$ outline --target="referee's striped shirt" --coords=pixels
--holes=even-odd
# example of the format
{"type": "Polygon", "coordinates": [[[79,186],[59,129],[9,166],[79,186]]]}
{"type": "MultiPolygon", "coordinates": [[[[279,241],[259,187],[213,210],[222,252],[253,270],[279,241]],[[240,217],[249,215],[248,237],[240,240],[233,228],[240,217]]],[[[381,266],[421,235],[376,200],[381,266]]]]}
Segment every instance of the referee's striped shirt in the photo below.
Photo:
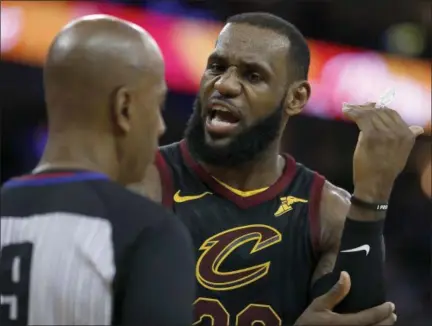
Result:
{"type": "Polygon", "coordinates": [[[1,257],[0,268],[1,296],[0,317],[1,325],[86,325],[137,324],[146,325],[190,325],[192,321],[192,305],[194,298],[194,261],[191,240],[181,223],[159,206],[109,181],[101,174],[79,171],[59,171],[25,176],[9,181],[1,190],[1,257]]]}

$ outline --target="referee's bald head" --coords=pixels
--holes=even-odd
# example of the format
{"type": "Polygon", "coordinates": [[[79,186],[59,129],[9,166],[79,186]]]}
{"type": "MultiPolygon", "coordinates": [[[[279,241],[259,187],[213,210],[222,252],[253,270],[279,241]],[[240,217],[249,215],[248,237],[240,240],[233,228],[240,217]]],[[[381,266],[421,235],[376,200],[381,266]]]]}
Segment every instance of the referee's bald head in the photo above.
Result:
{"type": "MultiPolygon", "coordinates": [[[[74,134],[76,138],[83,134],[102,133],[109,137],[117,155],[116,162],[130,171],[139,169],[136,165],[145,164],[152,160],[158,137],[165,129],[159,110],[166,93],[166,86],[164,78],[164,64],[161,52],[154,39],[142,28],[126,21],[105,15],[91,15],[75,20],[62,29],[51,44],[44,67],[44,83],[50,134],[74,134]],[[132,154],[136,152],[152,153],[147,158],[132,154]]],[[[68,142],[74,141],[70,136],[68,142]]],[[[76,143],[83,139],[75,139],[76,143]]]]}

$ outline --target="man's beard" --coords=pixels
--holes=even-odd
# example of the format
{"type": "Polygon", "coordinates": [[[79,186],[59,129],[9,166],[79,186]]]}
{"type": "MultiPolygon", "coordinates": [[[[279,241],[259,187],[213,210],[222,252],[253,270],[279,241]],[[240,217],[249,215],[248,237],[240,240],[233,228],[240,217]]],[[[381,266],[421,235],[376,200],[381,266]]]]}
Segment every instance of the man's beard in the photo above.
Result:
{"type": "Polygon", "coordinates": [[[283,118],[283,106],[284,100],[280,102],[279,106],[268,116],[260,120],[237,135],[236,134],[226,146],[212,146],[207,144],[205,138],[205,122],[201,115],[202,108],[198,97],[194,104],[194,110],[187,124],[185,132],[185,138],[192,156],[198,160],[210,165],[229,167],[238,167],[254,160],[262,153],[279,137],[281,131],[281,122],[283,118]]]}

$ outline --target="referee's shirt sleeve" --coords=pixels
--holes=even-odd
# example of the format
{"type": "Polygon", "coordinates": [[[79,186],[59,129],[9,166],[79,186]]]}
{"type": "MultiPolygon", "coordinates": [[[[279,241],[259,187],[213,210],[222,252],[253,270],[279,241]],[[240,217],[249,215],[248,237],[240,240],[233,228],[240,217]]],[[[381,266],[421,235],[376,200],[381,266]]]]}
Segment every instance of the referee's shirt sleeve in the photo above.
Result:
{"type": "Polygon", "coordinates": [[[122,325],[171,326],[188,326],[193,324],[193,302],[195,298],[195,260],[191,237],[182,222],[175,216],[165,214],[169,216],[161,216],[165,221],[153,228],[144,231],[140,238],[132,259],[126,285],[125,299],[123,303],[122,320],[122,325]]]}

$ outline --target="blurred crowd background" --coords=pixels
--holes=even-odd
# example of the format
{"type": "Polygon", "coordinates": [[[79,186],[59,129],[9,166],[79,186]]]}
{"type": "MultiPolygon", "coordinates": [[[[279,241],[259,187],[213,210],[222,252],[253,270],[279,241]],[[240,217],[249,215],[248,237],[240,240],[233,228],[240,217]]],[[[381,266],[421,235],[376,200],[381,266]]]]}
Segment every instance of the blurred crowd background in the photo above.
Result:
{"type": "MultiPolygon", "coordinates": [[[[167,132],[160,141],[163,145],[180,139],[189,116],[206,60],[224,20],[232,14],[249,11],[266,11],[274,13],[294,23],[308,39],[312,55],[312,60],[309,79],[314,93],[304,114],[290,120],[285,135],[285,149],[299,161],[318,171],[337,185],[352,191],[352,156],[358,133],[355,126],[343,120],[340,107],[343,102],[360,103],[376,100],[389,87],[396,88],[396,98],[392,105],[408,123],[422,125],[430,132],[431,112],[431,91],[432,9],[431,2],[418,0],[340,0],[336,1],[278,0],[145,0],[118,1],[1,1],[1,181],[32,169],[40,157],[46,138],[46,126],[41,69],[47,49],[55,34],[70,20],[86,14],[110,14],[133,22],[147,29],[159,43],[167,64],[166,77],[170,88],[165,113],[167,132]]],[[[418,140],[405,171],[397,181],[392,197],[386,225],[388,295],[396,304],[400,323],[425,324],[432,321],[431,281],[432,205],[425,193],[431,191],[430,175],[420,183],[420,177],[431,155],[431,133],[418,140]]]]}

